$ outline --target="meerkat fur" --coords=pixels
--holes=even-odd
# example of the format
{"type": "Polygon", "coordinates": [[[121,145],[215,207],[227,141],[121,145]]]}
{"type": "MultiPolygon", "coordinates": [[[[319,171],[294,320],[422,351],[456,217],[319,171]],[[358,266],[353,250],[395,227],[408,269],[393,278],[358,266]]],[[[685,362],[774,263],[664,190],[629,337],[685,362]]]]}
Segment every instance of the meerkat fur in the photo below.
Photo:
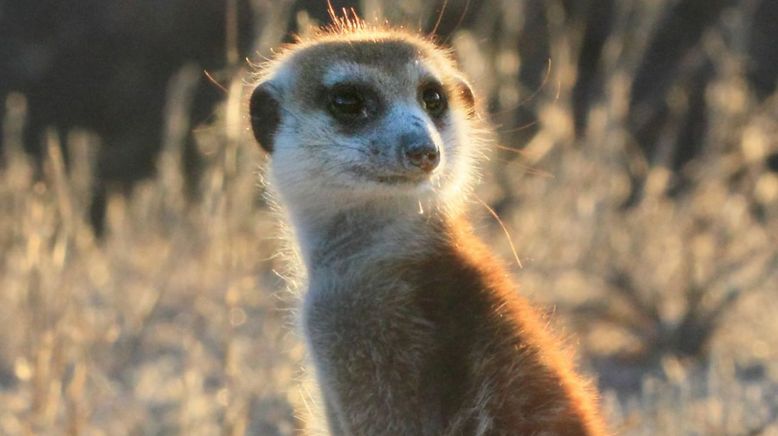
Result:
{"type": "Polygon", "coordinates": [[[301,316],[303,334],[323,401],[329,433],[337,435],[604,435],[593,388],[573,370],[573,356],[549,330],[537,312],[518,293],[503,264],[475,237],[466,216],[473,182],[478,178],[477,164],[493,139],[469,85],[446,49],[415,33],[382,25],[368,25],[354,17],[334,17],[335,24],[285,47],[257,74],[250,103],[251,125],[258,143],[270,155],[266,176],[273,194],[282,206],[302,258],[305,280],[301,316]]]}

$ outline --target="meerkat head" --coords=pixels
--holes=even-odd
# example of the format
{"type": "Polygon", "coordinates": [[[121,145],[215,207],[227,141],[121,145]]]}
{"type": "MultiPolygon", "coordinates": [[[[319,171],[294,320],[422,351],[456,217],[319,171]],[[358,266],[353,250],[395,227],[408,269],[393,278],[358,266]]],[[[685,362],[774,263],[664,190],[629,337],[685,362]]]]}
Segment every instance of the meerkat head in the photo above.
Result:
{"type": "Polygon", "coordinates": [[[253,132],[260,145],[270,156],[269,174],[271,182],[286,203],[316,205],[350,203],[354,205],[379,198],[434,198],[447,195],[462,196],[467,184],[477,140],[474,97],[469,85],[455,67],[448,52],[421,37],[400,30],[388,29],[368,29],[363,25],[328,30],[289,46],[264,69],[250,99],[250,113],[253,132]]]}

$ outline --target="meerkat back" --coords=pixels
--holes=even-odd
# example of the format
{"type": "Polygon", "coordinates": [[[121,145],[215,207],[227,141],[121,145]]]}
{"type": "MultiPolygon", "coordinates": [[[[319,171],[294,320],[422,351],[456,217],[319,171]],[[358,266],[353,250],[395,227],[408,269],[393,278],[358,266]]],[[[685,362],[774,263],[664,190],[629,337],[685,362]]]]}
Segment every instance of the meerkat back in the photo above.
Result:
{"type": "Polygon", "coordinates": [[[570,356],[512,284],[503,265],[474,236],[465,214],[478,160],[491,134],[479,116],[472,90],[445,50],[417,35],[393,28],[371,28],[356,20],[337,19],[336,25],[285,48],[262,71],[250,102],[251,123],[257,141],[270,156],[267,179],[284,210],[300,252],[307,279],[301,310],[303,333],[324,404],[329,432],[336,435],[604,435],[594,393],[573,369],[570,356]]]}

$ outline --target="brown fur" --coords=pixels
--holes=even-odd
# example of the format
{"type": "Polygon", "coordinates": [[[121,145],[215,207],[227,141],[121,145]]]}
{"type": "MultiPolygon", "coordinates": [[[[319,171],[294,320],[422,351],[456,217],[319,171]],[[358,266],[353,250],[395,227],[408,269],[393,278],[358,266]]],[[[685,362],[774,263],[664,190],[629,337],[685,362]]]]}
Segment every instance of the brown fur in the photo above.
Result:
{"type": "MultiPolygon", "coordinates": [[[[419,285],[419,302],[428,317],[435,320],[440,350],[432,372],[449,375],[449,379],[440,381],[453,395],[444,396],[451,410],[456,410],[472,401],[485,380],[494,379],[489,400],[476,406],[494,419],[492,434],[601,434],[603,430],[590,388],[572,369],[572,355],[564,352],[559,341],[550,334],[536,312],[517,292],[500,262],[474,237],[467,223],[460,221],[455,224],[445,223],[448,240],[444,240],[438,249],[439,254],[416,267],[419,285]],[[469,356],[468,360],[461,360],[461,356],[469,356]],[[445,270],[448,274],[434,274],[445,270]]],[[[459,424],[463,434],[474,434],[473,428],[476,424],[474,417],[466,417],[459,424]]]]}

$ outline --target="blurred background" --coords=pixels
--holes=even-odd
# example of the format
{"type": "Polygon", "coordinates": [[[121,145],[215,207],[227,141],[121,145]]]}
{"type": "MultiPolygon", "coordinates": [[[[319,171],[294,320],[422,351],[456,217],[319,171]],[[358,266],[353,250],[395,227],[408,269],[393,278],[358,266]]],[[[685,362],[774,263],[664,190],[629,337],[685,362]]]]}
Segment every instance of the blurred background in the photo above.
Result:
{"type": "MultiPolygon", "coordinates": [[[[0,434],[226,434],[291,435],[306,427],[305,415],[315,397],[303,381],[303,350],[293,325],[294,280],[280,255],[285,247],[258,182],[262,157],[247,128],[246,115],[252,65],[272,56],[274,47],[328,20],[325,0],[0,0],[0,397],[0,434]]],[[[353,7],[363,16],[434,34],[453,50],[483,100],[500,138],[476,194],[504,220],[523,266],[511,266],[524,294],[540,304],[560,333],[580,348],[580,365],[600,386],[605,412],[615,432],[632,435],[778,435],[778,47],[778,2],[771,0],[398,0],[332,1],[334,8],[353,7]]],[[[510,262],[512,256],[507,234],[476,201],[472,209],[480,233],[510,262]]]]}

